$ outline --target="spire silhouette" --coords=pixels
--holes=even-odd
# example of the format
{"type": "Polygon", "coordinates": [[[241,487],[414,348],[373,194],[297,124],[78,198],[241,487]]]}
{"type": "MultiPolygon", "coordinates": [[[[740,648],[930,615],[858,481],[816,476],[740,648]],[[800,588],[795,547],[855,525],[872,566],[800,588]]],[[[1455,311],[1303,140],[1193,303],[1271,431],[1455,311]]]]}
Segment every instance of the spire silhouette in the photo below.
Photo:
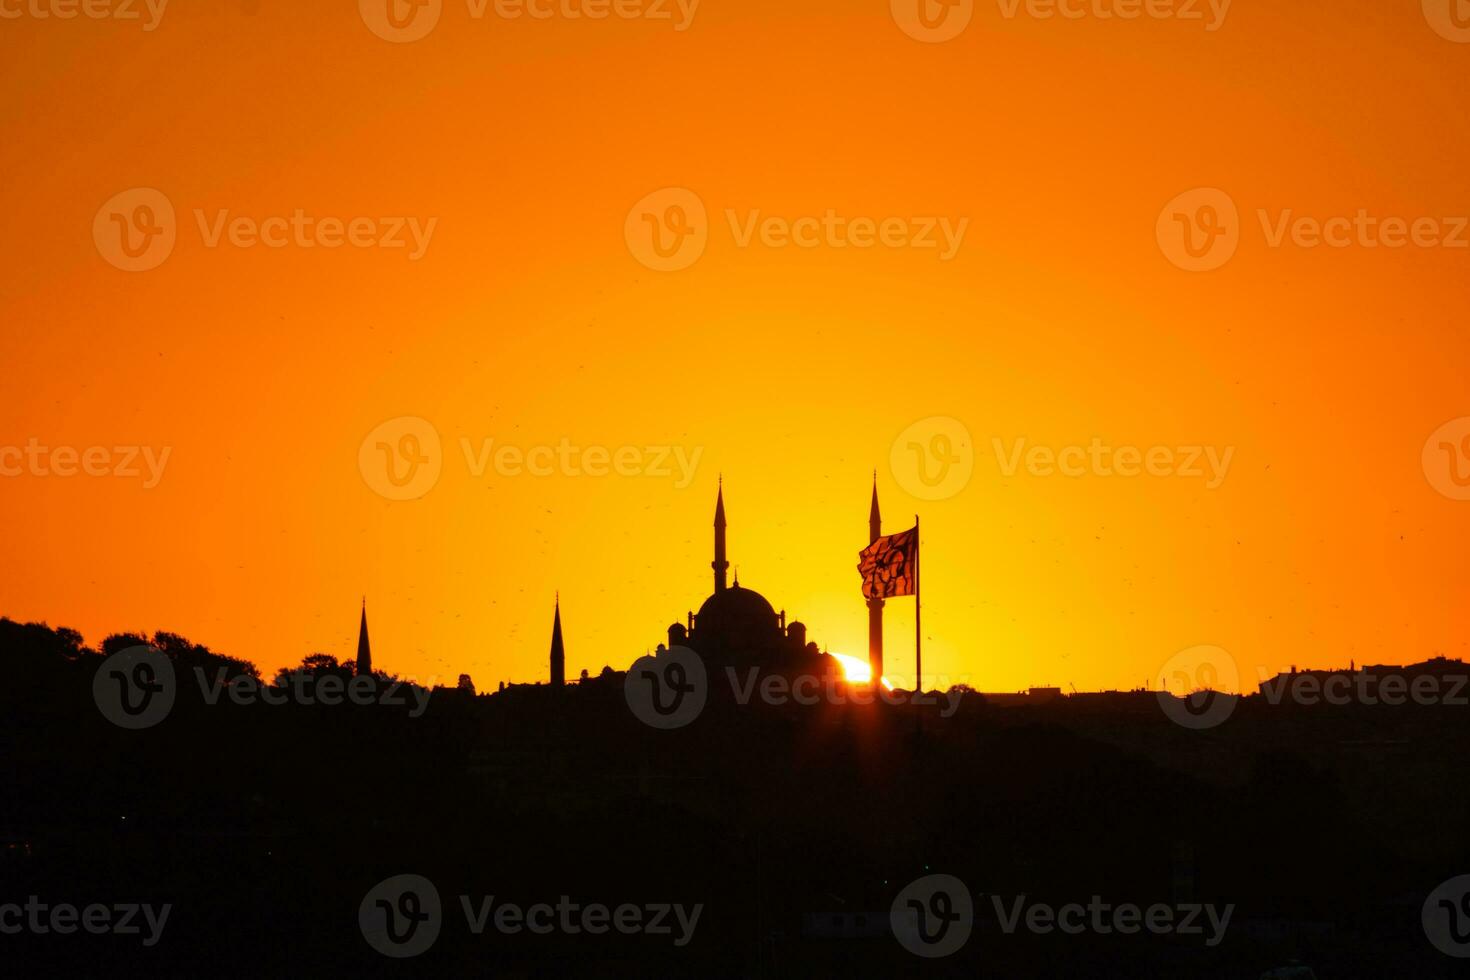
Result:
{"type": "Polygon", "coordinates": [[[869,520],[870,526],[870,544],[881,535],[881,519],[876,482],[877,474],[876,468],[873,473],[873,482],[869,520]]]}
{"type": "Polygon", "coordinates": [[[714,590],[717,594],[726,590],[726,572],[729,566],[726,556],[726,519],[724,507],[721,474],[717,494],[717,501],[714,522],[715,535],[714,546],[715,553],[712,565],[714,572],[714,590]]]}
{"type": "Polygon", "coordinates": [[[555,688],[562,688],[565,684],[565,655],[559,604],[559,590],[556,595],[553,629],[550,654],[550,664],[551,686],[555,688]]]}
{"type": "MultiPolygon", "coordinates": [[[[869,658],[871,682],[875,685],[880,685],[883,674],[883,616],[884,600],[880,598],[867,599],[869,614],[869,658]]],[[[869,545],[875,542],[882,536],[881,519],[876,482],[877,472],[875,468],[873,475],[873,482],[869,520],[869,545]]]]}
{"type": "Polygon", "coordinates": [[[372,662],[364,596],[362,602],[360,625],[355,666],[355,673],[360,676],[372,676],[372,662]]]}

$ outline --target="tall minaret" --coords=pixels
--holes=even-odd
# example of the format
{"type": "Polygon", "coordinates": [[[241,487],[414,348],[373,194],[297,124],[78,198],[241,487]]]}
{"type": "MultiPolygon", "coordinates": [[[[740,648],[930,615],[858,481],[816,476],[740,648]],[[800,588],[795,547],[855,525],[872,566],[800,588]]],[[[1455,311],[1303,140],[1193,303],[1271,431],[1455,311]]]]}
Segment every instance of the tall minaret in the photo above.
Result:
{"type": "Polygon", "coordinates": [[[556,603],[550,654],[550,670],[551,678],[550,683],[553,688],[562,688],[565,684],[565,657],[559,606],[559,592],[556,598],[556,603]]]}
{"type": "Polygon", "coordinates": [[[714,547],[715,555],[712,564],[714,571],[714,592],[720,593],[726,590],[726,574],[729,564],[726,558],[726,520],[722,492],[722,475],[717,493],[717,502],[714,521],[714,547]]]}
{"type": "Polygon", "coordinates": [[[359,676],[372,676],[372,664],[368,628],[365,609],[365,596],[363,602],[355,666],[355,673],[359,676]]]}
{"type": "MultiPolygon", "coordinates": [[[[880,685],[883,674],[883,616],[884,600],[880,598],[867,599],[869,614],[869,657],[871,673],[871,682],[876,686],[880,685]]],[[[875,469],[869,520],[869,541],[870,545],[878,540],[881,535],[881,518],[877,494],[875,469]]]]}

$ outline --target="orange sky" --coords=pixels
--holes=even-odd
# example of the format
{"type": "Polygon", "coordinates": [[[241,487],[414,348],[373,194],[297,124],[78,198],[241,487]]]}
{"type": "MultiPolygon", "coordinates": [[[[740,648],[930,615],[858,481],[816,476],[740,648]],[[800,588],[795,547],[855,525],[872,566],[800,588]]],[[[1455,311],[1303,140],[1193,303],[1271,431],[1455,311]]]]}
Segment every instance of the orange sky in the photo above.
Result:
{"type": "MultiPolygon", "coordinates": [[[[612,17],[507,18],[450,0],[422,40],[395,44],[375,36],[354,4],[169,3],[158,22],[39,16],[54,0],[0,0],[0,253],[6,273],[0,300],[0,447],[146,447],[169,454],[160,478],[58,475],[28,463],[0,478],[7,537],[0,614],[78,627],[94,643],[108,630],[169,628],[270,669],[317,650],[351,657],[360,595],[367,593],[377,666],[421,678],[471,673],[479,685],[545,678],[553,590],[562,594],[570,673],[630,664],[707,595],[715,476],[725,473],[732,559],[742,576],[834,650],[863,654],[867,624],[856,572],[874,466],[889,531],[924,518],[925,672],[993,691],[1044,683],[1088,689],[1138,686],[1177,651],[1207,643],[1230,651],[1252,690],[1258,670],[1466,654],[1469,504],[1436,491],[1420,453],[1440,425],[1466,415],[1465,247],[1271,244],[1280,216],[1414,218],[1470,216],[1465,90],[1470,46],[1441,37],[1417,2],[1233,3],[1214,31],[1201,19],[1098,17],[1130,0],[1073,0],[1082,18],[1004,16],[1010,0],[975,3],[964,31],[938,44],[907,36],[884,0],[701,0],[691,20],[612,17]],[[473,473],[463,444],[679,448],[698,462],[691,476],[473,473]],[[1209,447],[1232,454],[1223,478],[1005,472],[1013,446],[1084,447],[1209,447]],[[753,218],[822,216],[967,222],[959,248],[785,246],[742,234],[753,218]],[[424,250],[209,242],[222,212],[258,221],[412,217],[429,234],[424,250]],[[1238,251],[1214,271],[1184,272],[1157,237],[1164,205],[1193,188],[1220,188],[1238,209],[1238,251]],[[400,416],[427,419],[441,439],[438,481],[418,500],[386,500],[359,464],[368,433],[400,416]],[[684,269],[650,269],[627,239],[639,201],[664,188],[684,188],[704,207],[705,252],[684,269]],[[174,251],[146,272],[117,269],[106,203],[131,188],[156,188],[174,209],[174,251]],[[941,500],[921,500],[900,432],[938,416],[969,432],[973,474],[941,500]]],[[[912,670],[912,601],[894,600],[887,616],[890,673],[912,670]]]]}

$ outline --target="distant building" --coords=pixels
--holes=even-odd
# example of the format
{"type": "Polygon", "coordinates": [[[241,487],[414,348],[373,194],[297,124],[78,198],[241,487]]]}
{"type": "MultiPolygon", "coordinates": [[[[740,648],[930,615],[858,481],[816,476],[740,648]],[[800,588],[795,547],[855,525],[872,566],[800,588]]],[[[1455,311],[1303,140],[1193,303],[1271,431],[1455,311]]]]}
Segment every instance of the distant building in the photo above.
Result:
{"type": "Polygon", "coordinates": [[[833,660],[821,652],[816,643],[808,641],[806,625],[794,620],[788,623],[785,611],[777,612],[770,602],[757,591],[742,587],[736,574],[733,584],[727,586],[726,519],[722,483],[717,492],[714,526],[713,592],[696,613],[689,612],[684,623],[675,622],[667,628],[668,646],[685,646],[698,652],[708,664],[740,666],[758,665],[771,670],[821,674],[841,672],[833,660]]]}
{"type": "Polygon", "coordinates": [[[987,703],[999,706],[1032,706],[1051,703],[1061,699],[1063,693],[1059,687],[1032,687],[1025,691],[1012,693],[981,693],[980,695],[987,703]]]}
{"type": "Polygon", "coordinates": [[[1358,668],[1352,661],[1347,669],[1298,670],[1294,667],[1259,683],[1258,690],[1268,703],[1389,703],[1424,702],[1455,703],[1470,698],[1470,665],[1460,660],[1437,656],[1419,663],[1408,665],[1375,665],[1358,668]]]}

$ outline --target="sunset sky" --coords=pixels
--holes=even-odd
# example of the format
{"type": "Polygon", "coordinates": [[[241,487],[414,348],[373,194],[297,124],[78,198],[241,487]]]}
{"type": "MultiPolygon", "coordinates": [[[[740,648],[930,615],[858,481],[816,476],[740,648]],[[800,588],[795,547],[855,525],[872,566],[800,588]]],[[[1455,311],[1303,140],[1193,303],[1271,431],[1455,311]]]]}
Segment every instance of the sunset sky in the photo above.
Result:
{"type": "MultiPolygon", "coordinates": [[[[478,686],[545,679],[554,592],[561,591],[569,674],[629,666],[711,592],[711,519],[721,472],[738,575],[833,651],[865,655],[867,621],[856,570],[875,467],[887,532],[923,523],[925,675],[996,692],[1044,683],[1086,689],[1139,687],[1180,650],[1211,644],[1233,655],[1248,691],[1261,671],[1470,654],[1470,505],[1433,465],[1440,427],[1470,414],[1466,326],[1470,47],[1417,0],[1314,3],[1187,3],[1202,19],[1101,17],[1129,0],[1074,0],[1075,19],[987,0],[950,40],[913,38],[887,0],[702,0],[694,11],[660,0],[655,16],[568,17],[577,0],[557,0],[540,19],[449,0],[421,40],[392,42],[374,33],[372,3],[171,2],[158,20],[38,17],[52,0],[0,0],[0,258],[6,271],[0,301],[0,447],[102,448],[113,471],[131,446],[166,460],[158,476],[72,475],[24,461],[0,476],[6,540],[0,615],[76,627],[95,645],[108,631],[169,629],[272,670],[314,651],[353,656],[360,599],[367,596],[376,667],[422,679],[470,673],[478,686]],[[1167,239],[1176,197],[1215,188],[1237,208],[1238,251],[1219,268],[1194,272],[1167,239]],[[1168,447],[1178,465],[1198,446],[1204,474],[1054,473],[1008,462],[1016,447],[1085,448],[1168,447]],[[140,187],[172,206],[174,249],[154,267],[130,272],[106,235],[137,214],[140,187]],[[420,418],[439,436],[436,482],[406,501],[372,467],[379,437],[395,449],[420,418]],[[636,239],[692,200],[702,254],[669,271],[636,239]],[[500,445],[625,452],[621,475],[582,455],[539,476],[494,462],[500,445]],[[324,246],[321,218],[358,223],[365,242],[400,226],[405,247],[324,246]],[[951,486],[928,491],[919,464],[938,435],[961,461],[951,486]],[[1282,228],[1282,218],[1355,219],[1342,248],[1282,228]],[[1421,224],[1420,241],[1389,248],[1358,214],[1421,224]],[[226,230],[235,218],[271,224],[278,248],[226,230]],[[806,221],[807,245],[789,244],[767,218],[806,221]],[[1211,481],[1203,449],[1229,464],[1211,481]]],[[[913,600],[893,599],[886,614],[889,675],[913,671],[913,600]]]]}

